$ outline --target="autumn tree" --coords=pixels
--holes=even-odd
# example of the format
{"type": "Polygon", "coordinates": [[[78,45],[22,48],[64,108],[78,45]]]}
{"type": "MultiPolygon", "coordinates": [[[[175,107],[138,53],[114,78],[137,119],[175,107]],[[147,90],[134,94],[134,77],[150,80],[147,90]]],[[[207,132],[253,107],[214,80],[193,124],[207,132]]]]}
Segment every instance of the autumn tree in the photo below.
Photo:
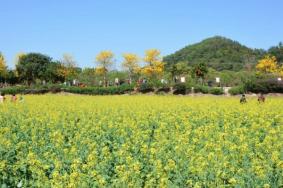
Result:
{"type": "Polygon", "coordinates": [[[145,62],[147,63],[147,65],[143,67],[142,72],[146,75],[152,78],[156,78],[162,74],[164,70],[164,64],[160,55],[160,51],[156,49],[152,49],[145,51],[144,63],[145,62]]]}
{"type": "Polygon", "coordinates": [[[96,61],[98,65],[97,69],[96,67],[96,72],[102,75],[103,77],[104,87],[108,86],[107,85],[107,80],[106,76],[108,71],[109,71],[110,66],[114,63],[114,59],[113,61],[114,56],[113,52],[105,50],[106,51],[101,51],[96,57],[96,61]]]}
{"type": "Polygon", "coordinates": [[[1,52],[0,53],[0,77],[2,80],[6,80],[5,79],[7,72],[7,68],[6,64],[5,59],[1,52]]]}
{"type": "Polygon", "coordinates": [[[278,66],[278,71],[277,71],[279,75],[279,76],[283,76],[283,63],[279,68],[278,66]]]}
{"type": "Polygon", "coordinates": [[[72,55],[66,53],[62,55],[64,56],[60,62],[60,66],[58,68],[58,74],[63,77],[64,77],[65,81],[69,81],[75,78],[77,75],[78,74],[77,70],[76,66],[77,67],[76,61],[74,59],[72,55]]]}
{"type": "Polygon", "coordinates": [[[259,60],[257,66],[256,64],[256,68],[259,72],[266,73],[275,73],[277,70],[277,61],[275,56],[272,56],[268,55],[263,58],[264,59],[259,60]]]}
{"type": "Polygon", "coordinates": [[[123,55],[123,60],[124,58],[122,65],[126,70],[127,68],[127,70],[129,74],[129,79],[131,83],[133,75],[139,71],[139,57],[135,54],[130,53],[126,53],[124,54],[123,55]]]}
{"type": "Polygon", "coordinates": [[[19,59],[25,55],[27,54],[23,52],[18,52],[20,53],[17,53],[14,59],[14,63],[16,66],[19,62],[19,59]]]}

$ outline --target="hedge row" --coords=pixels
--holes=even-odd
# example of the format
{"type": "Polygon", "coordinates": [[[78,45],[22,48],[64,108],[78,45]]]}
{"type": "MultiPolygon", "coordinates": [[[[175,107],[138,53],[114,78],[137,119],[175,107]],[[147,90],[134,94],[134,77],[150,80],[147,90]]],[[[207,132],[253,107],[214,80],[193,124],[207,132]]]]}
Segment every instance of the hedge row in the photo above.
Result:
{"type": "Polygon", "coordinates": [[[106,95],[123,94],[129,93],[135,90],[133,85],[123,85],[118,87],[113,86],[104,88],[105,87],[88,87],[84,88],[76,87],[67,87],[62,90],[65,92],[80,94],[98,95],[106,95]]]}
{"type": "MultiPolygon", "coordinates": [[[[116,87],[117,86],[113,86],[104,88],[105,87],[90,87],[82,88],[73,86],[69,87],[57,85],[49,86],[33,87],[27,88],[29,87],[9,87],[0,89],[1,94],[44,94],[49,92],[53,93],[64,92],[80,94],[97,95],[104,95],[123,94],[130,93],[134,91],[134,85],[125,85],[127,84],[116,87]]],[[[160,85],[159,88],[155,88],[152,84],[148,83],[139,85],[138,92],[142,93],[155,92],[156,94],[160,94],[167,93],[171,91],[171,87],[168,85],[160,85]]],[[[206,86],[198,86],[198,85],[194,87],[194,93],[204,93],[204,94],[208,93],[216,95],[220,95],[224,93],[222,88],[213,88],[206,86]]],[[[185,94],[192,93],[191,87],[184,84],[176,84],[173,88],[173,94],[185,94]]]]}
{"type": "Polygon", "coordinates": [[[25,93],[25,90],[28,88],[24,87],[20,86],[21,87],[16,86],[15,87],[11,87],[1,88],[0,91],[1,94],[16,94],[25,93]]]}
{"type": "Polygon", "coordinates": [[[101,87],[88,87],[84,88],[76,87],[69,87],[57,85],[52,85],[54,86],[44,86],[38,87],[40,86],[27,87],[17,86],[13,87],[1,88],[0,91],[1,94],[43,94],[51,92],[52,93],[56,93],[64,91],[65,92],[80,94],[99,95],[104,95],[123,94],[128,93],[134,91],[134,86],[132,85],[122,85],[118,87],[109,87],[105,88],[101,87]]]}
{"type": "Polygon", "coordinates": [[[224,90],[221,88],[210,87],[201,85],[197,85],[193,86],[187,85],[183,83],[179,83],[174,86],[174,94],[181,94],[196,93],[211,94],[216,95],[220,95],[224,94],[224,90]]]}
{"type": "Polygon", "coordinates": [[[270,79],[266,80],[260,80],[252,82],[247,82],[245,85],[245,87],[246,91],[254,93],[283,93],[283,81],[279,81],[274,79],[270,79]]]}
{"type": "Polygon", "coordinates": [[[243,85],[237,86],[230,89],[229,92],[232,95],[234,95],[246,93],[261,93],[265,94],[270,93],[283,93],[283,81],[279,81],[275,79],[267,79],[269,80],[264,80],[250,81],[246,83],[243,85]]]}

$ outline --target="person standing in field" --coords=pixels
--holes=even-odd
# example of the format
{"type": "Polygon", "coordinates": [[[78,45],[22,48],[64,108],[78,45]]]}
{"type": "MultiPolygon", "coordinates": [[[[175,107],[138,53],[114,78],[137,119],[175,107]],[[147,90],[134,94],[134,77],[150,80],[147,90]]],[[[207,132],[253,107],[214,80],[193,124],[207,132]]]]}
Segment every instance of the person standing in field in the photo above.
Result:
{"type": "Polygon", "coordinates": [[[0,94],[0,103],[3,103],[4,102],[4,98],[2,94],[0,94]]]}
{"type": "Polygon", "coordinates": [[[3,101],[4,103],[6,99],[5,94],[1,94],[3,101]]]}
{"type": "Polygon", "coordinates": [[[11,102],[16,102],[17,101],[17,97],[14,93],[11,98],[11,102]]]}
{"type": "Polygon", "coordinates": [[[261,93],[258,97],[258,102],[260,103],[264,103],[265,102],[265,98],[263,94],[261,93]]]}
{"type": "Polygon", "coordinates": [[[247,101],[245,95],[246,94],[243,94],[240,100],[241,105],[242,104],[247,103],[247,101]]]}

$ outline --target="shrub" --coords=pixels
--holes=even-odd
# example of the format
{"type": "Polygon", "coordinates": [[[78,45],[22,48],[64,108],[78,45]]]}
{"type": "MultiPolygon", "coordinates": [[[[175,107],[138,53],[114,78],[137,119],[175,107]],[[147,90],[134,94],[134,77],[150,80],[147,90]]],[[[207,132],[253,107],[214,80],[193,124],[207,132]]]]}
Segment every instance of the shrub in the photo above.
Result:
{"type": "Polygon", "coordinates": [[[169,84],[160,84],[158,87],[157,91],[156,92],[157,94],[162,93],[166,93],[170,92],[171,89],[169,84]]]}
{"type": "Polygon", "coordinates": [[[44,88],[40,89],[25,89],[23,93],[26,94],[45,94],[49,92],[49,90],[47,89],[42,89],[44,88]]]}
{"type": "Polygon", "coordinates": [[[124,84],[122,85],[121,85],[117,87],[113,86],[112,88],[111,86],[111,92],[114,94],[124,94],[129,93],[133,91],[134,91],[134,85],[124,84]]]}
{"type": "Polygon", "coordinates": [[[153,92],[154,90],[153,84],[149,83],[142,83],[138,89],[139,92],[144,93],[153,92]]]}
{"type": "Polygon", "coordinates": [[[210,90],[209,88],[209,93],[215,95],[220,95],[224,94],[224,92],[223,88],[211,88],[210,90]]]}
{"type": "Polygon", "coordinates": [[[134,90],[134,85],[130,85],[126,84],[124,85],[119,86],[103,87],[90,87],[82,88],[73,86],[71,87],[65,87],[64,90],[66,92],[80,94],[98,95],[108,95],[119,94],[123,94],[128,93],[134,90]]]}
{"type": "Polygon", "coordinates": [[[194,92],[197,93],[201,93],[205,94],[209,93],[209,87],[208,86],[196,85],[194,87],[194,92]]]}
{"type": "Polygon", "coordinates": [[[172,93],[177,94],[184,94],[182,95],[187,94],[187,87],[185,83],[176,83],[173,88],[174,88],[174,92],[172,93]]]}
{"type": "Polygon", "coordinates": [[[61,92],[62,88],[62,85],[56,84],[48,84],[44,85],[36,85],[32,87],[33,89],[38,90],[49,90],[46,92],[56,93],[61,92]]]}
{"type": "Polygon", "coordinates": [[[2,94],[15,94],[24,93],[26,88],[27,87],[21,86],[13,86],[15,87],[11,87],[1,88],[0,91],[2,94]]]}
{"type": "Polygon", "coordinates": [[[241,86],[236,86],[231,88],[230,90],[229,88],[229,93],[232,95],[244,94],[245,93],[245,89],[244,85],[239,85],[241,86]]]}

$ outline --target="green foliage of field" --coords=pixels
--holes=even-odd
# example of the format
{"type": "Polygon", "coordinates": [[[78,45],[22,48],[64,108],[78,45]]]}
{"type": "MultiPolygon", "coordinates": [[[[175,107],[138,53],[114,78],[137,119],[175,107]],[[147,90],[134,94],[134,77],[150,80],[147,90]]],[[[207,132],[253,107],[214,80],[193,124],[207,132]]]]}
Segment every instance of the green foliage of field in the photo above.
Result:
{"type": "Polygon", "coordinates": [[[169,96],[112,96],[50,95],[34,96],[30,95],[24,97],[24,101],[15,103],[7,101],[0,105],[0,187],[156,187],[280,187],[283,183],[283,157],[282,152],[283,140],[283,98],[268,98],[264,104],[258,104],[255,98],[248,98],[248,104],[240,105],[237,97],[191,97],[169,96]]]}

